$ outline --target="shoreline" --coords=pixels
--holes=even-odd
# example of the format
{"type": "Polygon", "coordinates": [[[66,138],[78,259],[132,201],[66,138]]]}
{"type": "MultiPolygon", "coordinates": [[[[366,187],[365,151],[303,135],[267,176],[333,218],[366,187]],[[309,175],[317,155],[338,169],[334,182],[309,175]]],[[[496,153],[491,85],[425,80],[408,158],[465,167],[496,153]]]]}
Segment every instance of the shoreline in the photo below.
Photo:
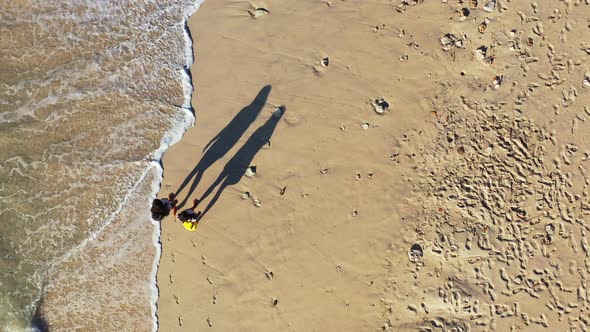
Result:
{"type": "Polygon", "coordinates": [[[0,42],[6,48],[3,81],[4,139],[2,178],[3,216],[1,292],[0,330],[26,330],[37,326],[41,329],[130,330],[158,330],[156,307],[158,293],[156,276],[161,253],[159,224],[152,222],[149,213],[150,201],[163,185],[161,159],[169,145],[176,143],[194,122],[195,116],[191,104],[193,88],[189,69],[194,60],[192,41],[187,21],[197,11],[202,1],[166,1],[138,6],[110,1],[104,3],[57,1],[37,6],[33,13],[28,0],[6,6],[5,37],[0,42]]]}
{"type": "MultiPolygon", "coordinates": [[[[181,133],[173,128],[169,138],[164,137],[160,146],[158,159],[158,163],[152,162],[152,168],[157,169],[157,177],[153,180],[152,187],[152,193],[149,200],[150,204],[153,199],[159,197],[158,195],[163,185],[164,178],[163,157],[169,147],[179,142],[189,129],[194,126],[196,119],[196,113],[192,103],[194,88],[190,67],[194,64],[195,58],[193,43],[194,44],[188,24],[190,17],[196,13],[205,0],[197,0],[194,5],[187,10],[182,23],[184,33],[185,47],[185,55],[187,62],[184,67],[181,74],[183,78],[183,92],[185,99],[181,108],[191,115],[185,113],[185,120],[181,133]]],[[[154,228],[152,239],[156,252],[152,267],[152,272],[150,276],[151,284],[151,296],[150,303],[152,311],[153,323],[153,332],[158,331],[159,327],[158,306],[159,292],[158,281],[157,277],[162,253],[161,230],[161,221],[151,221],[154,228]]]]}

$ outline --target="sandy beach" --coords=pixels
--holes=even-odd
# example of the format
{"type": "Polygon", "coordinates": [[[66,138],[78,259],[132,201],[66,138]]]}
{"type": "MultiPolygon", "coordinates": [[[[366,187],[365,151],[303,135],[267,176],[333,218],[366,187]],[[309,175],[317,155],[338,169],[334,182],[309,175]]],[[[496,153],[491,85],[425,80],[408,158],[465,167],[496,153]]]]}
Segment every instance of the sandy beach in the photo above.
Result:
{"type": "Polygon", "coordinates": [[[195,64],[191,67],[196,124],[163,155],[164,177],[159,197],[180,190],[178,197],[188,209],[193,199],[206,196],[196,210],[206,212],[193,233],[171,216],[162,221],[162,254],[157,278],[160,295],[158,304],[159,331],[585,331],[590,328],[589,297],[586,280],[590,269],[590,247],[586,237],[590,227],[589,169],[590,165],[590,43],[589,0],[540,1],[477,0],[409,1],[387,0],[268,0],[264,2],[206,1],[188,22],[194,44],[195,64]]]}

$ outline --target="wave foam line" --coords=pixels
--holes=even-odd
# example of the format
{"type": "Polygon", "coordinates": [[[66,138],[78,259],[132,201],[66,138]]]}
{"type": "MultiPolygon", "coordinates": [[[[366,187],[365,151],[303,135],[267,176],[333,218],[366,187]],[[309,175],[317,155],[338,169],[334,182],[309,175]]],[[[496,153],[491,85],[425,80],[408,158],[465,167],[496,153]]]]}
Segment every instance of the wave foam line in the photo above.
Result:
{"type": "MultiPolygon", "coordinates": [[[[183,82],[183,90],[185,99],[182,107],[185,111],[185,116],[184,127],[182,131],[172,131],[180,134],[178,135],[170,135],[168,141],[164,140],[156,156],[160,161],[166,149],[180,140],[187,130],[194,125],[196,116],[192,103],[192,96],[194,89],[190,68],[194,62],[195,59],[193,47],[193,41],[188,23],[189,18],[197,11],[205,0],[197,0],[193,5],[187,8],[183,22],[185,43],[185,53],[186,63],[182,71],[183,82]]],[[[159,329],[159,318],[157,314],[157,301],[159,297],[159,290],[157,278],[162,251],[161,232],[161,225],[158,221],[154,226],[153,241],[156,248],[156,253],[153,265],[151,279],[151,302],[153,322],[153,326],[152,330],[155,332],[159,329]]],[[[163,169],[161,163],[154,163],[157,170],[157,175],[153,182],[152,193],[150,200],[154,198],[160,190],[163,179],[163,169]]]]}
{"type": "MultiPolygon", "coordinates": [[[[153,158],[128,193],[121,201],[111,216],[96,230],[72,249],[50,264],[50,269],[78,252],[82,249],[91,241],[95,240],[98,236],[120,213],[126,205],[132,195],[136,192],[138,187],[145,179],[150,171],[155,170],[155,177],[152,183],[152,191],[148,201],[151,202],[157,195],[160,189],[163,178],[163,168],[161,164],[161,160],[166,150],[172,145],[176,144],[184,135],[188,129],[194,125],[195,121],[195,114],[192,104],[192,96],[194,88],[190,68],[194,62],[193,42],[188,24],[188,20],[200,7],[205,0],[197,0],[193,5],[187,8],[182,24],[184,28],[185,48],[186,62],[180,73],[182,78],[184,99],[183,105],[178,105],[180,109],[184,110],[184,118],[182,122],[177,124],[163,137],[159,148],[152,154],[153,158]]],[[[153,320],[152,331],[157,331],[159,327],[159,322],[157,314],[157,301],[159,297],[159,289],[157,283],[157,274],[162,251],[161,234],[161,224],[158,222],[152,222],[154,229],[152,237],[153,244],[156,249],[150,280],[151,294],[150,301],[153,320]]],[[[39,300],[43,294],[40,294],[39,300]]]]}

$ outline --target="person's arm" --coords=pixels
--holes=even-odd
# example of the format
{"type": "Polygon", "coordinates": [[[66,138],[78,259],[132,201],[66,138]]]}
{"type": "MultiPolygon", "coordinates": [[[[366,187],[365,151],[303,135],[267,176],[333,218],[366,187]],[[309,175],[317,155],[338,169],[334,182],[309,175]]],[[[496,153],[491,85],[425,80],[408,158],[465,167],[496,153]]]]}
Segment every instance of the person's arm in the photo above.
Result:
{"type": "Polygon", "coordinates": [[[179,200],[175,199],[173,201],[172,212],[173,210],[173,215],[176,216],[177,212],[177,205],[178,201],[179,200]]]}
{"type": "Polygon", "coordinates": [[[200,202],[199,200],[195,198],[193,201],[193,205],[191,209],[194,211],[200,202]]]}

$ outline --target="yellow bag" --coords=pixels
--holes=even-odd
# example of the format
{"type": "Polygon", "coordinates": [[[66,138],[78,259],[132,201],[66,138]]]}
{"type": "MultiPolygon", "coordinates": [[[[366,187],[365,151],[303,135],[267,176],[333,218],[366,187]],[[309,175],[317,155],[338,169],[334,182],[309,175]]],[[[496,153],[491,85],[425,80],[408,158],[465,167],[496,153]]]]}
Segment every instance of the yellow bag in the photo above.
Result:
{"type": "Polygon", "coordinates": [[[183,226],[189,231],[196,231],[197,227],[197,222],[191,222],[185,221],[187,222],[183,222],[183,226]]]}

